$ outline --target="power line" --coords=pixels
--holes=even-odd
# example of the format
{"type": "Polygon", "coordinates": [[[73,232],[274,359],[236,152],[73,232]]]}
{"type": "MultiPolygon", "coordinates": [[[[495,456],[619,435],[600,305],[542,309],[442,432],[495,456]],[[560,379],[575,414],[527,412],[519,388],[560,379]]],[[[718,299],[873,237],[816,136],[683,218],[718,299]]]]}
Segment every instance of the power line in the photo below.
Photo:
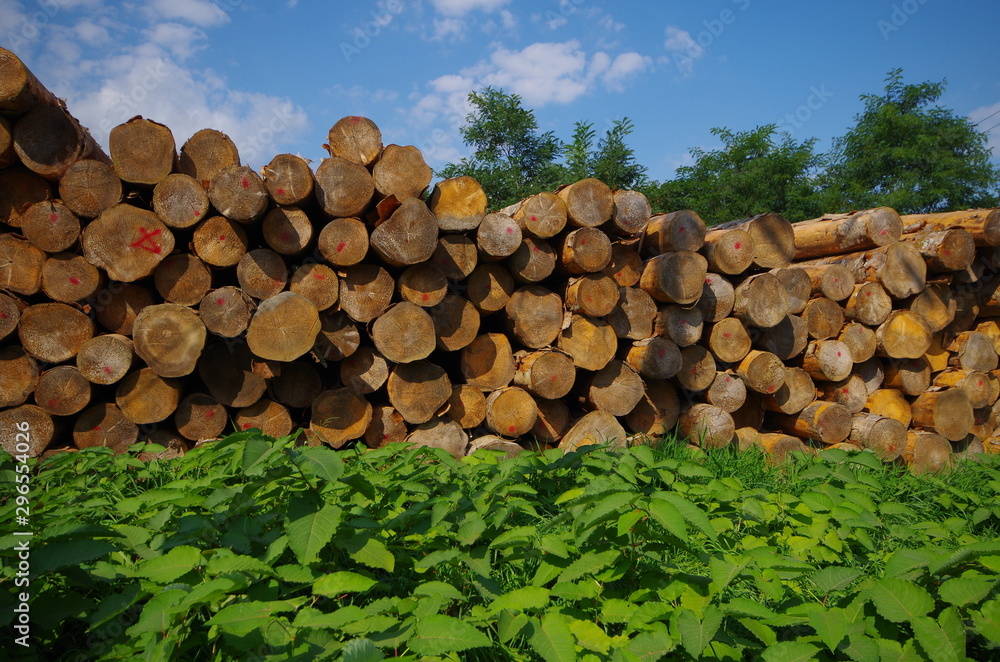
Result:
{"type": "Polygon", "coordinates": [[[974,126],[978,126],[995,115],[1000,114],[1000,109],[998,109],[998,110],[991,114],[985,117],[975,124],[974,125],[974,126]]]}
{"type": "Polygon", "coordinates": [[[1000,122],[999,122],[995,124],[988,129],[982,132],[984,133],[988,133],[993,129],[999,127],[1000,127],[1000,122]]]}

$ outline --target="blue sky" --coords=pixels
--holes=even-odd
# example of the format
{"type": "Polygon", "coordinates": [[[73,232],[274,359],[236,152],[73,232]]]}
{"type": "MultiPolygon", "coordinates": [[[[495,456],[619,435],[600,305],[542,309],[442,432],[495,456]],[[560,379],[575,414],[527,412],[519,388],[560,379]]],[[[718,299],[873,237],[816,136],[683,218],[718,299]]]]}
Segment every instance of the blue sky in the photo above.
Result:
{"type": "Polygon", "coordinates": [[[842,0],[838,2],[765,2],[761,0],[724,0],[646,3],[593,0],[390,0],[342,2],[313,0],[153,0],[126,2],[95,0],[0,1],[0,44],[18,54],[105,146],[109,129],[137,114],[170,125],[179,147],[194,131],[208,126],[228,132],[236,141],[244,161],[258,167],[280,152],[298,153],[318,164],[328,128],[343,115],[362,114],[378,122],[386,143],[416,144],[435,169],[468,153],[459,134],[469,91],[489,84],[520,94],[544,129],[568,140],[576,120],[591,121],[601,133],[614,120],[628,115],[636,126],[630,142],[654,179],[668,179],[678,165],[690,163],[690,147],[716,147],[710,128],[721,125],[739,131],[774,122],[800,140],[816,136],[821,150],[853,124],[862,93],[881,93],[887,71],[901,66],[907,82],[948,80],[942,103],[988,128],[994,154],[1000,155],[1000,112],[1000,91],[1000,58],[994,53],[1000,5],[996,0],[842,0]]]}

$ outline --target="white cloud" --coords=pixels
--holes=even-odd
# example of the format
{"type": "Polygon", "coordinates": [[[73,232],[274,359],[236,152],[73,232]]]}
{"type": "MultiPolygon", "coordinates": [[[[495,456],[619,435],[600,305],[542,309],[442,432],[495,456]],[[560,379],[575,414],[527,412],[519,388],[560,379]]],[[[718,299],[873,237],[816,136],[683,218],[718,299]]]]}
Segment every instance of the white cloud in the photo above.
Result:
{"type": "Polygon", "coordinates": [[[693,75],[694,62],[704,56],[705,50],[695,40],[690,33],[675,26],[667,26],[666,31],[666,38],[664,46],[670,54],[670,60],[675,66],[679,74],[686,76],[693,75]]]}
{"type": "Polygon", "coordinates": [[[433,32],[429,40],[434,41],[441,41],[446,39],[459,40],[465,38],[466,26],[465,21],[459,18],[449,17],[439,19],[433,19],[433,32]]]}
{"type": "Polygon", "coordinates": [[[500,46],[492,54],[490,60],[495,70],[485,77],[484,83],[505,89],[521,96],[528,105],[541,106],[550,103],[570,103],[587,92],[586,71],[588,59],[577,40],[561,43],[538,43],[532,44],[519,51],[512,51],[500,46]]]}
{"type": "Polygon", "coordinates": [[[516,26],[516,20],[513,14],[508,10],[501,10],[500,15],[501,19],[503,28],[507,30],[513,30],[516,26]]]}
{"type": "Polygon", "coordinates": [[[73,29],[78,39],[84,43],[91,46],[95,46],[107,44],[111,38],[108,30],[104,27],[88,19],[81,21],[75,25],[73,29]]]}
{"type": "Polygon", "coordinates": [[[621,32],[626,26],[622,23],[615,21],[611,15],[606,14],[601,17],[598,24],[605,32],[621,32]]]}
{"type": "Polygon", "coordinates": [[[207,43],[207,36],[201,29],[173,22],[159,23],[143,33],[148,41],[164,48],[174,55],[179,61],[188,57],[195,51],[205,47],[207,43]]]}
{"type": "Polygon", "coordinates": [[[989,129],[987,136],[988,142],[988,148],[993,152],[994,158],[1000,158],[1000,101],[991,105],[978,108],[972,111],[969,115],[969,119],[974,123],[980,123],[976,128],[980,131],[985,131],[989,129]]]}
{"type": "Polygon", "coordinates": [[[210,27],[220,25],[229,21],[229,16],[219,6],[208,0],[151,0],[145,7],[147,13],[154,21],[175,19],[185,21],[201,27],[210,27]]]}
{"type": "Polygon", "coordinates": [[[627,82],[652,66],[652,59],[635,52],[629,52],[618,55],[611,64],[608,70],[602,75],[602,79],[608,89],[617,92],[624,91],[627,82]]]}
{"type": "Polygon", "coordinates": [[[475,10],[480,10],[486,12],[492,12],[508,4],[511,0],[431,0],[432,5],[442,14],[453,16],[461,16],[475,10]]]}

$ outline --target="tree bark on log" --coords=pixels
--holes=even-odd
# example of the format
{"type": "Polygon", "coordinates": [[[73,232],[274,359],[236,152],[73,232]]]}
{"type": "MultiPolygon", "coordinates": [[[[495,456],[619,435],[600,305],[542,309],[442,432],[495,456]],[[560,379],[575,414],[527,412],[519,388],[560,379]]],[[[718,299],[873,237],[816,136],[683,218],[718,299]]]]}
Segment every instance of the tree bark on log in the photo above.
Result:
{"type": "Polygon", "coordinates": [[[888,207],[879,207],[850,214],[830,215],[807,221],[803,221],[793,224],[796,247],[794,260],[803,260],[864,250],[888,245],[898,240],[902,234],[903,224],[898,212],[888,207]]]}
{"type": "Polygon", "coordinates": [[[750,234],[754,242],[754,264],[761,269],[785,268],[789,266],[795,254],[795,235],[792,224],[779,214],[771,212],[714,226],[710,233],[717,233],[732,229],[742,229],[750,234]]]}
{"type": "Polygon", "coordinates": [[[930,273],[942,273],[967,269],[972,263],[976,255],[975,241],[971,233],[961,228],[950,228],[950,229],[903,235],[902,240],[913,244],[924,258],[927,264],[927,268],[930,273]]]}
{"type": "Polygon", "coordinates": [[[786,415],[773,413],[769,415],[771,421],[781,430],[786,433],[801,439],[810,439],[828,445],[839,443],[847,439],[851,432],[853,423],[851,414],[847,408],[840,404],[821,401],[816,401],[809,405],[799,413],[795,415],[786,415]]]}
{"type": "Polygon", "coordinates": [[[962,228],[971,233],[977,246],[1000,246],[1000,209],[983,209],[940,213],[905,215],[901,217],[904,232],[910,233],[928,230],[935,230],[955,228],[962,228]]]}

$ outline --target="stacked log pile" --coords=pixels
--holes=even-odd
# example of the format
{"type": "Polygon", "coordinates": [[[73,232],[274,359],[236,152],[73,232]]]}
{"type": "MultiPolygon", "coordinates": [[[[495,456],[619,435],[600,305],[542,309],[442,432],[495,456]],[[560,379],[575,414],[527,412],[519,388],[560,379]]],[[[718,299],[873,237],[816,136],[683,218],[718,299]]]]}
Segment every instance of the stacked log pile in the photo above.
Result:
{"type": "Polygon", "coordinates": [[[30,456],[54,448],[105,446],[121,451],[144,438],[178,451],[240,428],[282,437],[303,426],[308,443],[381,445],[406,440],[462,454],[478,449],[573,448],[596,438],[658,437],[676,428],[701,446],[757,446],[776,459],[809,445],[866,448],[924,471],[948,463],[953,453],[997,449],[1000,393],[1000,210],[901,216],[887,207],[793,223],[774,213],[708,228],[693,210],[653,215],[644,196],[587,179],[491,213],[481,185],[467,176],[436,182],[418,149],[384,144],[378,126],[363,117],[345,117],[328,132],[328,157],[316,168],[293,154],[278,155],[258,173],[242,164],[230,138],[207,128],[179,147],[168,127],[138,116],[112,130],[107,154],[10,52],[0,50],[0,445],[12,453],[18,422],[30,424],[30,456]]]}

